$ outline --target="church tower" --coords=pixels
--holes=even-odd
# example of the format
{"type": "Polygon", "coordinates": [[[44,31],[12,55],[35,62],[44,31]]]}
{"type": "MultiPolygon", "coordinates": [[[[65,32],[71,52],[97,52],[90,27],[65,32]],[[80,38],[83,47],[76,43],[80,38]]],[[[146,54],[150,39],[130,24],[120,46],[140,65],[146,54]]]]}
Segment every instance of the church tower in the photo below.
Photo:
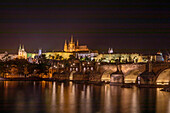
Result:
{"type": "Polygon", "coordinates": [[[64,50],[66,53],[67,51],[67,41],[65,39],[64,50]]]}
{"type": "Polygon", "coordinates": [[[19,50],[23,49],[21,47],[21,45],[20,43],[19,50]]]}
{"type": "Polygon", "coordinates": [[[22,51],[26,51],[24,49],[24,45],[22,45],[22,51]]]}
{"type": "MultiPolygon", "coordinates": [[[[71,41],[68,41],[68,43],[65,39],[64,50],[66,52],[75,52],[86,51],[86,52],[90,50],[88,48],[87,45],[79,45],[79,41],[77,39],[77,42],[74,42],[73,37],[73,35],[71,35],[71,41]]],[[[111,53],[113,50],[114,49],[111,49],[111,53]]],[[[110,51],[110,50],[109,49],[109,51],[110,51]]]]}
{"type": "Polygon", "coordinates": [[[24,48],[24,44],[23,46],[20,45],[22,44],[20,44],[18,52],[18,58],[21,59],[27,59],[27,54],[24,48]]]}
{"type": "Polygon", "coordinates": [[[22,51],[21,44],[20,44],[18,52],[18,58],[20,59],[22,55],[22,51]]]}
{"type": "Polygon", "coordinates": [[[71,35],[71,41],[68,46],[68,51],[71,52],[75,51],[75,44],[73,40],[73,35],[71,35]]]}

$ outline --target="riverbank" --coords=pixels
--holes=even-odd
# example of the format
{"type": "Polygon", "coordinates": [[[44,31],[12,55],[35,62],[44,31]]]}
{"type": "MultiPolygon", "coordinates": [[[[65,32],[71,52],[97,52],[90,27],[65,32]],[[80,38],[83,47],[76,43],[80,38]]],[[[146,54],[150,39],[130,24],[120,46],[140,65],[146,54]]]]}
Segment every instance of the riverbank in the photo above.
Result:
{"type": "MultiPolygon", "coordinates": [[[[71,80],[65,79],[67,80],[62,80],[54,78],[47,78],[33,77],[30,77],[26,78],[0,78],[0,81],[49,81],[64,82],[72,82],[78,84],[88,84],[99,85],[99,86],[107,84],[114,86],[118,86],[117,85],[116,83],[115,85],[109,82],[97,81],[81,80],[71,80]]],[[[132,86],[135,86],[139,88],[165,88],[168,86],[166,85],[148,85],[140,84],[142,85],[132,84],[122,84],[120,85],[119,83],[119,86],[122,86],[122,88],[132,88],[132,86]]]]}

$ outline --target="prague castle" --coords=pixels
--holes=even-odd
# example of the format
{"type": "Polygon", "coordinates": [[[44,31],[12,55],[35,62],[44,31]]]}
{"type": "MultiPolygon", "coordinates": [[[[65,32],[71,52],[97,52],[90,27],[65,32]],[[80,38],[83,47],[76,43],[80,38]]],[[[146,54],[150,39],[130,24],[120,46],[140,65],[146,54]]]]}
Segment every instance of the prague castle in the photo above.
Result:
{"type": "MultiPolygon", "coordinates": [[[[73,38],[73,34],[71,37],[71,41],[69,41],[65,40],[64,49],[64,51],[51,51],[42,53],[42,50],[39,50],[39,53],[27,53],[24,48],[24,46],[19,46],[18,54],[18,58],[21,59],[25,59],[30,58],[34,59],[39,57],[41,54],[45,55],[47,59],[59,59],[58,57],[59,55],[61,59],[69,59],[70,55],[74,55],[76,58],[80,59],[87,58],[85,57],[91,58],[91,60],[99,61],[103,62],[107,62],[116,63],[114,62],[118,61],[122,63],[129,62],[136,62],[134,63],[141,62],[147,62],[148,55],[141,55],[137,53],[114,53],[112,48],[111,47],[108,51],[108,53],[98,54],[98,51],[93,51],[89,49],[88,49],[87,45],[79,45],[78,39],[77,42],[74,42],[73,38]]],[[[153,61],[164,61],[163,56],[162,54],[158,54],[150,56],[153,61]]],[[[2,56],[4,56],[3,54],[2,56]]]]}
{"type": "Polygon", "coordinates": [[[68,59],[70,55],[76,55],[73,53],[76,53],[78,57],[82,57],[81,56],[83,57],[91,55],[90,49],[87,48],[87,45],[79,46],[79,44],[78,39],[76,44],[73,40],[73,36],[71,36],[71,40],[67,45],[67,41],[65,39],[64,50],[65,51],[54,51],[42,53],[42,49],[41,52],[37,53],[27,53],[24,48],[25,47],[20,45],[19,47],[18,54],[18,58],[20,59],[35,58],[37,56],[41,56],[39,55],[43,54],[47,57],[46,58],[50,59],[54,58],[55,59],[57,55],[62,56],[63,59],[68,59]],[[81,54],[78,53],[80,52],[81,54]]]}
{"type": "Polygon", "coordinates": [[[79,44],[78,39],[76,45],[75,42],[73,40],[73,34],[71,37],[71,43],[70,41],[67,45],[67,40],[65,40],[64,49],[65,52],[76,52],[85,51],[89,51],[89,48],[88,50],[87,45],[79,46],[79,44]]]}

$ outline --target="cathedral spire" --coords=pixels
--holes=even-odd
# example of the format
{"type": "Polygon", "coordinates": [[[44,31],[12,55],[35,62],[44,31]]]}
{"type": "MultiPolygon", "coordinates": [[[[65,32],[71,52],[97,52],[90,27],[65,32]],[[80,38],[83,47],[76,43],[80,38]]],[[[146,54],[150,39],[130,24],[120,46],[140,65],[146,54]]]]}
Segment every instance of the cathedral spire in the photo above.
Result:
{"type": "Polygon", "coordinates": [[[67,47],[67,40],[65,40],[65,42],[64,46],[67,47]]]}
{"type": "Polygon", "coordinates": [[[71,35],[71,43],[73,43],[73,35],[71,35]]]}
{"type": "Polygon", "coordinates": [[[65,40],[64,49],[64,51],[67,51],[67,40],[65,40]]]}
{"type": "Polygon", "coordinates": [[[24,45],[22,45],[22,50],[24,50],[24,45]]]}
{"type": "Polygon", "coordinates": [[[21,45],[20,43],[19,50],[21,50],[21,45]]]}

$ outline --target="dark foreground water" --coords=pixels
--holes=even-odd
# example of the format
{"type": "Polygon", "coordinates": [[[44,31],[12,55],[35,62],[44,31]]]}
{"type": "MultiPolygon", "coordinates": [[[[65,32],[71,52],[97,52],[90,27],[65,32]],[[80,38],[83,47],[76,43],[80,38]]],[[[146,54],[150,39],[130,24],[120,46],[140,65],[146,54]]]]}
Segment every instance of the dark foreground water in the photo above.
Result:
{"type": "Polygon", "coordinates": [[[142,88],[140,89],[135,87],[131,89],[123,88],[116,86],[105,85],[101,86],[79,84],[67,83],[46,82],[44,81],[40,82],[26,81],[28,82],[22,81],[0,81],[0,113],[7,113],[5,112],[14,113],[12,112],[19,113],[170,113],[170,93],[158,91],[161,89],[147,88],[142,88]]]}

